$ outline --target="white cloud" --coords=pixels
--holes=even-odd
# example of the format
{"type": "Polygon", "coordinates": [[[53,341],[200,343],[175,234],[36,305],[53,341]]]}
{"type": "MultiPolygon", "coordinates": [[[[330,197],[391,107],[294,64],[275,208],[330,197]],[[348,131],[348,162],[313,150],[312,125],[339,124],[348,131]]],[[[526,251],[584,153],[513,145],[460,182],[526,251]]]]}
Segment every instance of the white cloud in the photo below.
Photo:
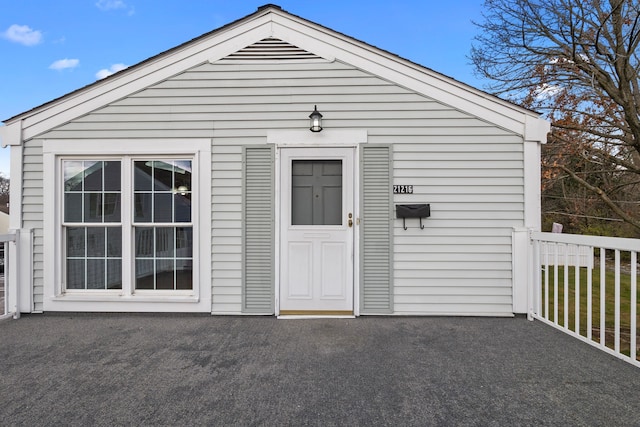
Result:
{"type": "Polygon", "coordinates": [[[126,8],[126,4],[121,0],[99,0],[96,4],[96,6],[100,9],[104,11],[116,9],[121,9],[126,8]]]}
{"type": "Polygon", "coordinates": [[[111,65],[108,69],[102,69],[96,73],[96,78],[99,80],[107,77],[117,72],[125,69],[129,67],[125,64],[119,63],[111,65]]]}
{"type": "Polygon", "coordinates": [[[127,10],[127,14],[130,16],[134,14],[135,10],[133,6],[130,6],[121,0],[98,0],[95,4],[100,10],[104,11],[117,10],[122,9],[127,10]]]}
{"type": "Polygon", "coordinates": [[[77,59],[62,59],[54,62],[49,66],[50,69],[57,70],[72,69],[78,66],[79,64],[79,60],[77,59]]]}
{"type": "Polygon", "coordinates": [[[562,91],[561,87],[557,85],[551,85],[544,83],[536,89],[536,100],[543,100],[551,98],[556,95],[562,91]]]}
{"type": "Polygon", "coordinates": [[[32,46],[38,44],[42,41],[42,33],[39,31],[31,29],[29,26],[23,25],[19,25],[13,24],[3,33],[3,37],[11,41],[22,44],[26,46],[32,46]]]}

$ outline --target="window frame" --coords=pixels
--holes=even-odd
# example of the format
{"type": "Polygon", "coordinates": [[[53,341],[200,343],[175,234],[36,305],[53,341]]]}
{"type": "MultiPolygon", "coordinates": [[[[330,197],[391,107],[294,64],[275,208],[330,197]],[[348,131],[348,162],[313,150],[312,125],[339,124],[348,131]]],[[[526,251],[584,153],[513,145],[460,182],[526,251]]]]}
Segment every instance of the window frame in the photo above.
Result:
{"type": "MultiPolygon", "coordinates": [[[[129,140],[43,141],[44,197],[43,203],[44,211],[54,213],[44,216],[44,284],[45,292],[43,304],[45,310],[108,311],[162,311],[211,312],[211,306],[211,152],[211,139],[154,139],[133,141],[129,140]],[[191,209],[191,223],[172,223],[173,227],[191,227],[193,236],[192,259],[192,289],[154,290],[135,289],[135,229],[143,224],[134,222],[134,164],[135,160],[191,160],[192,168],[191,209]],[[66,250],[65,229],[76,224],[64,221],[64,178],[63,162],[69,160],[117,160],[121,162],[121,211],[120,226],[122,230],[122,289],[66,289],[66,250]]],[[[168,224],[151,222],[145,225],[152,227],[168,224]]],[[[104,223],[91,223],[92,226],[110,226],[104,223]]]]}

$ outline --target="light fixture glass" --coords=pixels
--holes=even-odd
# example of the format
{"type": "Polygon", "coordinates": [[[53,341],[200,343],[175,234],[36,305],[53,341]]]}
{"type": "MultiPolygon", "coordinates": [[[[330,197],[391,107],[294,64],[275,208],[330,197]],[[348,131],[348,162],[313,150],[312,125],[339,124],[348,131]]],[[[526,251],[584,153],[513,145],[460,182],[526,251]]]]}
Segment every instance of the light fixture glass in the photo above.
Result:
{"type": "Polygon", "coordinates": [[[313,132],[318,132],[322,131],[322,114],[317,110],[317,106],[314,106],[314,111],[310,114],[309,119],[310,117],[310,130],[313,132]]]}

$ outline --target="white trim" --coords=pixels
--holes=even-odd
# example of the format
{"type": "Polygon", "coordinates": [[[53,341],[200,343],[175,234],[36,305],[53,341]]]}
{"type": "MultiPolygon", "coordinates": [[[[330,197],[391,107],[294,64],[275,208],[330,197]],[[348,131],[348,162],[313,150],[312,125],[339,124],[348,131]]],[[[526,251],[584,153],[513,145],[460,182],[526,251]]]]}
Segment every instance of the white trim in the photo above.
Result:
{"type": "Polygon", "coordinates": [[[550,131],[551,124],[546,120],[540,118],[536,118],[531,116],[525,116],[525,132],[524,136],[525,140],[530,141],[534,141],[539,142],[545,144],[547,141],[547,135],[550,131]]]}
{"type": "Polygon", "coordinates": [[[0,141],[3,147],[21,145],[22,141],[22,121],[18,121],[12,123],[5,126],[0,126],[0,141]]]}
{"type": "MultiPolygon", "coordinates": [[[[43,141],[44,190],[44,208],[49,214],[44,217],[44,293],[43,306],[45,311],[132,311],[151,312],[156,311],[211,312],[211,140],[202,139],[166,139],[136,140],[135,145],[129,140],[70,140],[43,141]],[[61,160],[76,156],[90,158],[124,158],[122,176],[131,175],[122,181],[124,186],[132,181],[131,167],[128,163],[141,156],[149,158],[170,156],[175,157],[187,156],[193,159],[193,172],[192,193],[197,196],[193,198],[192,214],[194,254],[193,291],[169,293],[163,292],[135,292],[125,284],[131,281],[125,280],[123,290],[113,292],[62,292],[61,286],[62,278],[61,221],[62,215],[61,160]]],[[[123,224],[132,224],[132,218],[125,220],[125,215],[132,216],[130,199],[123,197],[122,208],[123,224]]],[[[132,239],[123,239],[123,259],[132,261],[132,239]]],[[[132,274],[133,268],[123,264],[123,275],[132,274]]]]}
{"type": "Polygon", "coordinates": [[[524,140],[523,145],[523,152],[524,160],[523,164],[524,194],[524,227],[530,228],[536,230],[540,230],[541,226],[541,189],[540,185],[541,179],[541,144],[537,141],[524,140]]]}
{"type": "Polygon", "coordinates": [[[9,227],[11,229],[20,229],[22,226],[22,198],[23,174],[23,152],[24,150],[22,145],[12,145],[10,148],[10,172],[13,179],[10,179],[10,201],[9,208],[10,212],[9,227]]]}
{"type": "Polygon", "coordinates": [[[348,130],[340,130],[327,129],[315,133],[308,130],[269,130],[267,133],[267,143],[276,145],[277,147],[288,146],[304,147],[309,146],[327,147],[332,146],[357,146],[368,141],[368,137],[367,130],[362,129],[348,130]]]}

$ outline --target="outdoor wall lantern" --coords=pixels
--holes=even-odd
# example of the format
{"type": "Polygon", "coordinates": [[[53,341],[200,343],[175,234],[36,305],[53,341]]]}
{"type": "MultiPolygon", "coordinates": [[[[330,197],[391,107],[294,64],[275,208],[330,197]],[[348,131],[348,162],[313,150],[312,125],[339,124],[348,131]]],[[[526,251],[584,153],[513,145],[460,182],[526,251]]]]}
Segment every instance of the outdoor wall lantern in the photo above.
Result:
{"type": "Polygon", "coordinates": [[[318,132],[322,131],[322,114],[317,110],[317,106],[314,106],[314,111],[310,114],[309,119],[310,117],[310,130],[313,132],[318,132]]]}

